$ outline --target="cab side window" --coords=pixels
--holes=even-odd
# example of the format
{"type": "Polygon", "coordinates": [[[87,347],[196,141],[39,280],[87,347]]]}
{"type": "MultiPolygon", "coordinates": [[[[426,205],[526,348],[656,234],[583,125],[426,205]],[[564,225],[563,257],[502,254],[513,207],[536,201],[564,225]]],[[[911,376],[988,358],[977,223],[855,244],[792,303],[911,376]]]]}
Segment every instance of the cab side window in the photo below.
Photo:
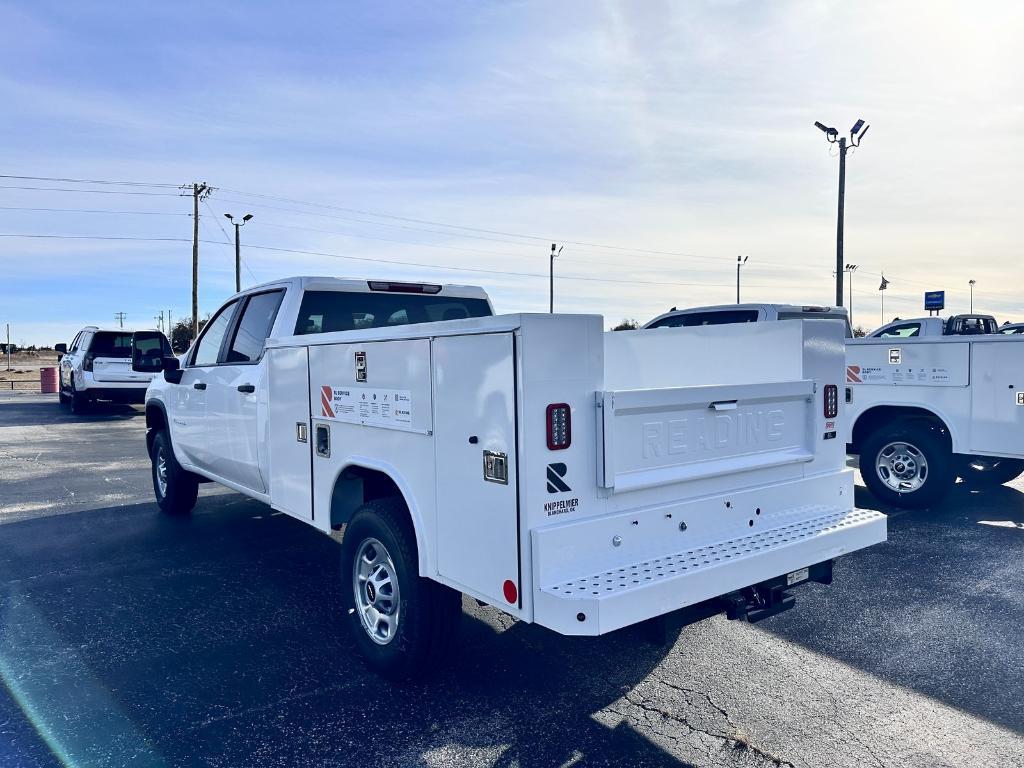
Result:
{"type": "Polygon", "coordinates": [[[879,338],[910,338],[919,336],[921,328],[920,323],[910,323],[892,327],[876,335],[879,338]]]}
{"type": "Polygon", "coordinates": [[[284,294],[283,290],[252,295],[248,298],[228,353],[226,363],[245,363],[258,361],[262,355],[265,342],[271,331],[284,294]]]}
{"type": "Polygon", "coordinates": [[[238,304],[237,299],[224,307],[208,323],[199,341],[191,362],[192,366],[202,366],[217,365],[220,349],[238,304]]]}

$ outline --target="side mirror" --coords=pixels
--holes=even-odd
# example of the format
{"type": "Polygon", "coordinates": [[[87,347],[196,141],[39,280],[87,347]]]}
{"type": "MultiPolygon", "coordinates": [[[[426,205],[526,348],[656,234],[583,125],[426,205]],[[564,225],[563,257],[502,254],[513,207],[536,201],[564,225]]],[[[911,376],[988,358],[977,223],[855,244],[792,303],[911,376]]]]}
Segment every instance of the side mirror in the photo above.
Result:
{"type": "Polygon", "coordinates": [[[150,373],[156,373],[163,370],[163,364],[164,350],[167,343],[163,334],[158,331],[140,331],[132,334],[132,370],[137,372],[150,373]]]}
{"type": "Polygon", "coordinates": [[[180,361],[177,357],[171,356],[162,358],[162,367],[164,379],[169,383],[175,384],[179,384],[183,376],[184,371],[180,368],[180,361]]]}
{"type": "Polygon", "coordinates": [[[59,343],[54,346],[54,351],[60,355],[63,355],[67,353],[67,345],[64,343],[59,343]]]}

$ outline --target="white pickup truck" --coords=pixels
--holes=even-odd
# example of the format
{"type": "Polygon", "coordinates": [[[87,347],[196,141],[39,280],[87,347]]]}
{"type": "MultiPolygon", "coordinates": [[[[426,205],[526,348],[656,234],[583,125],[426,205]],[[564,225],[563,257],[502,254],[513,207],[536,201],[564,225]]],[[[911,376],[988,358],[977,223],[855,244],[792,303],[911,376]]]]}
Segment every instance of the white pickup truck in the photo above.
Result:
{"type": "Polygon", "coordinates": [[[1005,483],[1024,472],[1024,336],[988,333],[979,335],[870,338],[851,341],[847,344],[847,402],[850,415],[848,441],[851,453],[859,454],[861,474],[870,490],[881,500],[903,507],[926,507],[940,500],[959,476],[969,485],[981,486],[1005,483]]]}
{"type": "Polygon", "coordinates": [[[805,581],[831,582],[833,558],[885,540],[885,516],[853,507],[852,471],[846,468],[842,432],[843,326],[820,320],[604,334],[600,315],[493,315],[484,291],[467,287],[299,277],[258,286],[228,300],[182,359],[168,358],[146,397],[147,434],[157,501],[166,512],[185,513],[196,503],[197,483],[212,479],[328,533],[342,530],[342,592],[356,643],[373,668],[390,677],[414,677],[434,667],[451,639],[464,593],[519,618],[570,635],[598,635],[689,606],[748,620],[765,618],[793,605],[788,589],[805,581]]]}

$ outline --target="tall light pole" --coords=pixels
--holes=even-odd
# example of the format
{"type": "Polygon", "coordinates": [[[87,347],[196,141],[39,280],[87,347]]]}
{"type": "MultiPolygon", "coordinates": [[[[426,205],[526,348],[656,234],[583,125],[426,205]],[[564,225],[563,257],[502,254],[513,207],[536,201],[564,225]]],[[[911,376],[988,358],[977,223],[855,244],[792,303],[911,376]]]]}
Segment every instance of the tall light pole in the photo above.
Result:
{"type": "Polygon", "coordinates": [[[976,280],[970,278],[969,282],[970,294],[970,313],[973,314],[973,289],[976,283],[976,280]]]}
{"type": "Polygon", "coordinates": [[[736,303],[740,304],[740,276],[741,268],[748,260],[749,256],[743,256],[737,255],[736,278],[736,303]]]}
{"type": "Polygon", "coordinates": [[[549,313],[553,313],[553,294],[554,290],[553,271],[554,260],[562,251],[563,246],[558,248],[556,253],[556,244],[552,242],[551,247],[550,261],[549,294],[549,313]]]}
{"type": "Polygon", "coordinates": [[[864,119],[858,119],[851,129],[849,143],[845,136],[839,138],[837,129],[825,126],[823,123],[815,121],[814,125],[825,133],[829,144],[839,144],[839,172],[836,257],[836,306],[843,306],[843,269],[844,265],[843,252],[844,216],[845,194],[845,168],[847,151],[849,147],[858,147],[870,126],[865,124],[864,119]]]}
{"type": "Polygon", "coordinates": [[[844,267],[844,271],[850,275],[849,280],[849,316],[851,327],[853,327],[853,312],[852,289],[852,275],[857,270],[859,265],[847,263],[844,267]]]}
{"type": "Polygon", "coordinates": [[[240,222],[236,222],[232,215],[225,213],[224,215],[233,225],[235,229],[235,275],[236,293],[240,291],[240,228],[253,218],[253,215],[248,213],[243,216],[240,222]]]}

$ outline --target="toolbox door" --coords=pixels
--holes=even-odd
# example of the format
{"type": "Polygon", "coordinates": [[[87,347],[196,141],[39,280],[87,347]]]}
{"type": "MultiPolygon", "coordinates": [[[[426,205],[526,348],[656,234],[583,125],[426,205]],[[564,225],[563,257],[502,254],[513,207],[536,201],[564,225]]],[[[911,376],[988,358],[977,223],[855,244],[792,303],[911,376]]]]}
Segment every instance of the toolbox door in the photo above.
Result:
{"type": "Polygon", "coordinates": [[[499,606],[518,606],[521,586],[519,561],[516,435],[516,389],[513,333],[443,337],[433,341],[436,472],[437,494],[437,558],[439,575],[448,583],[459,585],[464,591],[499,606]]]}
{"type": "Polygon", "coordinates": [[[971,344],[971,408],[969,452],[975,454],[1021,454],[1024,450],[1024,343],[1015,339],[1007,342],[998,340],[989,343],[978,341],[971,344]]]}
{"type": "Polygon", "coordinates": [[[274,348],[267,351],[268,369],[268,404],[269,414],[267,436],[269,493],[273,508],[307,521],[313,518],[312,495],[312,434],[310,422],[310,403],[308,353],[308,347],[274,348]]]}

